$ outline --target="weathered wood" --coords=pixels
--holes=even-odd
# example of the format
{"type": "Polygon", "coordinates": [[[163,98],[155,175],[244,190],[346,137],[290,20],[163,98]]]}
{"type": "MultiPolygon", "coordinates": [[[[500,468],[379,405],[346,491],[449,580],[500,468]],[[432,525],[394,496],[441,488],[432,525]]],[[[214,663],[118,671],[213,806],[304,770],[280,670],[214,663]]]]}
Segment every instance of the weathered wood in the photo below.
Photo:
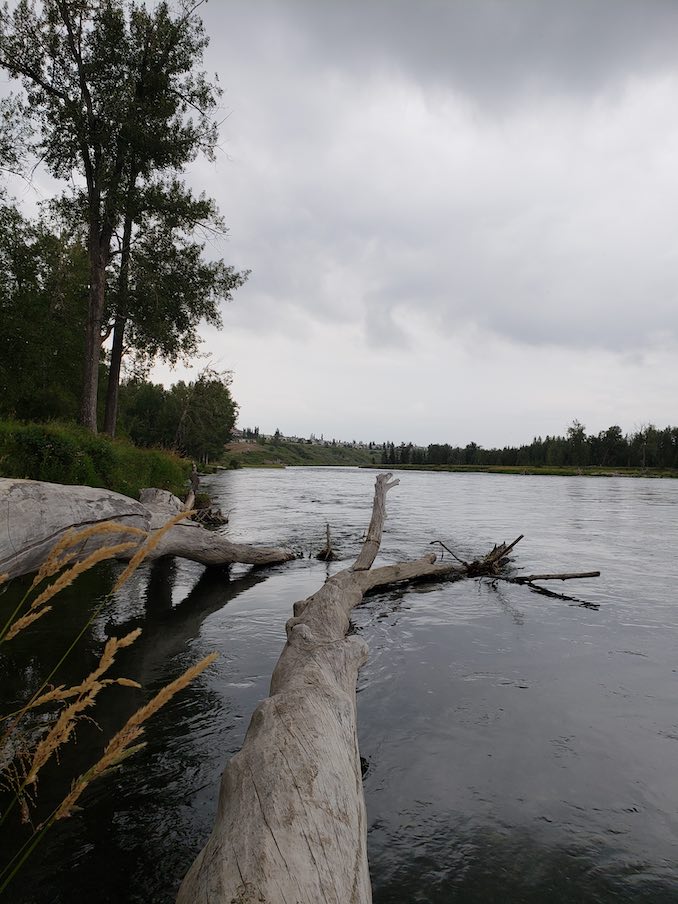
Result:
{"type": "Polygon", "coordinates": [[[237,563],[259,566],[284,563],[293,559],[297,556],[292,550],[282,547],[260,547],[252,545],[232,542],[221,534],[206,529],[194,522],[189,521],[175,525],[167,532],[150,554],[149,561],[164,556],[178,556],[206,565],[221,565],[237,563]]]}
{"type": "Polygon", "coordinates": [[[590,571],[588,572],[566,573],[552,573],[510,576],[506,579],[514,583],[530,583],[537,580],[559,580],[563,581],[568,580],[600,577],[601,571],[590,571]]]}
{"type": "MultiPolygon", "coordinates": [[[[181,501],[167,491],[155,489],[142,490],[140,502],[104,489],[0,478],[0,574],[6,574],[11,578],[37,570],[55,545],[70,530],[79,530],[112,521],[125,527],[140,528],[151,535],[165,524],[169,518],[184,510],[181,501]]],[[[209,531],[194,522],[177,524],[168,531],[148,556],[149,560],[169,555],[183,557],[207,565],[220,565],[238,563],[257,565],[279,564],[296,557],[291,550],[280,547],[262,547],[231,542],[221,534],[209,531]]],[[[74,560],[81,560],[101,546],[136,539],[129,534],[93,534],[80,546],[74,560]]]]}
{"type": "Polygon", "coordinates": [[[436,563],[434,554],[412,562],[369,569],[379,549],[385,513],[385,494],[397,481],[389,482],[390,474],[377,477],[372,519],[362,551],[352,566],[330,577],[317,593],[294,605],[294,617],[287,622],[287,641],[273,673],[269,697],[256,707],[242,749],[229,761],[223,775],[215,825],[211,837],[189,871],[179,891],[178,904],[257,904],[262,901],[271,904],[370,904],[371,895],[366,848],[366,821],[356,726],[356,682],[358,670],[368,656],[365,641],[347,634],[350,612],[367,591],[390,584],[426,577],[447,576],[458,571],[458,566],[436,563]]]}
{"type": "Polygon", "coordinates": [[[501,571],[508,563],[508,554],[524,536],[522,534],[509,544],[502,543],[497,545],[481,559],[469,563],[465,563],[466,572],[469,577],[492,575],[498,575],[501,571]]]}
{"type": "MultiPolygon", "coordinates": [[[[37,570],[54,546],[69,529],[87,527],[112,521],[127,526],[149,530],[152,513],[142,504],[120,494],[96,488],[60,485],[26,480],[0,479],[0,574],[6,573],[10,578],[37,570]]],[[[111,545],[130,540],[130,535],[94,535],[82,545],[79,558],[84,558],[102,544],[102,540],[111,545]]]]}
{"type": "Polygon", "coordinates": [[[362,548],[354,564],[330,577],[315,594],[294,604],[294,616],[286,623],[287,641],[274,670],[269,695],[255,710],[242,748],[228,763],[222,777],[217,816],[211,836],[184,879],[178,894],[178,904],[292,904],[369,904],[371,897],[366,851],[365,809],[357,738],[355,689],[358,670],[368,655],[364,641],[348,634],[350,612],[368,591],[391,584],[425,578],[496,576],[509,564],[507,555],[523,537],[497,547],[473,563],[442,564],[432,553],[416,561],[371,568],[379,550],[384,523],[386,492],[399,481],[390,482],[391,474],[377,476],[371,522],[362,548]]]}
{"type": "Polygon", "coordinates": [[[193,510],[196,497],[198,492],[200,479],[195,463],[193,461],[190,479],[190,489],[184,502],[184,509],[187,511],[193,510]]]}
{"type": "Polygon", "coordinates": [[[332,545],[330,526],[327,522],[326,529],[326,539],[325,546],[320,550],[316,556],[316,559],[323,561],[331,561],[335,558],[332,545]]]}
{"type": "Polygon", "coordinates": [[[400,483],[399,479],[391,480],[392,474],[379,474],[376,479],[375,491],[372,514],[366,537],[359,555],[352,567],[353,571],[368,570],[373,563],[380,547],[384,523],[386,517],[385,504],[386,492],[400,483]]]}

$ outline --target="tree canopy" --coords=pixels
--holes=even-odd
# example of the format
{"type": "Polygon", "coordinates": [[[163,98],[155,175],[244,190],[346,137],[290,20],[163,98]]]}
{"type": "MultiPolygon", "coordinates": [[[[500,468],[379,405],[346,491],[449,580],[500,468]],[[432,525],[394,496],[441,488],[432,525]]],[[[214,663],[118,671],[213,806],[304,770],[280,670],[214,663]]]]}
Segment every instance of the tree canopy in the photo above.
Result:
{"type": "Polygon", "coordinates": [[[141,380],[132,379],[121,385],[121,417],[126,431],[135,444],[142,446],[160,446],[176,449],[189,456],[204,462],[221,456],[235,423],[237,407],[230,393],[230,375],[207,368],[195,381],[177,383],[169,389],[141,380]]]}
{"type": "Polygon", "coordinates": [[[82,244],[52,229],[47,221],[30,222],[24,218],[15,205],[0,205],[0,332],[0,414],[28,419],[71,418],[76,417],[82,375],[83,339],[82,323],[87,291],[87,258],[82,244]]]}

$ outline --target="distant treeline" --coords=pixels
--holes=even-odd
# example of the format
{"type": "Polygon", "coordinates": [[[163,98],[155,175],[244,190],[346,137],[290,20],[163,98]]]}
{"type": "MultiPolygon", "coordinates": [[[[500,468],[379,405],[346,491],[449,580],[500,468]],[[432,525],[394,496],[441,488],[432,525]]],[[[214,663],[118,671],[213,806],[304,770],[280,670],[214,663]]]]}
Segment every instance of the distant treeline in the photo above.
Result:
{"type": "Polygon", "coordinates": [[[659,429],[652,425],[645,426],[626,436],[616,424],[594,435],[587,435],[583,424],[575,420],[563,436],[535,437],[532,442],[518,447],[506,446],[500,449],[485,449],[474,442],[462,447],[445,444],[432,444],[425,448],[404,442],[397,446],[392,443],[382,443],[380,463],[386,465],[408,464],[413,465],[491,465],[536,467],[540,466],[666,468],[678,468],[678,426],[659,429]]]}

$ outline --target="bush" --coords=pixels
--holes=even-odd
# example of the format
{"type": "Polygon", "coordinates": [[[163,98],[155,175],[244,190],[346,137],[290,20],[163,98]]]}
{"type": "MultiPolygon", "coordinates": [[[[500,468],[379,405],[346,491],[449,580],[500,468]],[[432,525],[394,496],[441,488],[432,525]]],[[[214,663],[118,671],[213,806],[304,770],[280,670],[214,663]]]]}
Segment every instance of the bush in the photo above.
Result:
{"type": "Polygon", "coordinates": [[[44,424],[27,424],[9,421],[0,421],[0,476],[31,479],[73,485],[86,485],[110,489],[136,498],[141,487],[152,486],[169,490],[178,495],[183,494],[191,463],[171,453],[153,449],[138,449],[125,440],[112,440],[106,436],[96,436],[75,425],[54,423],[44,424]]]}

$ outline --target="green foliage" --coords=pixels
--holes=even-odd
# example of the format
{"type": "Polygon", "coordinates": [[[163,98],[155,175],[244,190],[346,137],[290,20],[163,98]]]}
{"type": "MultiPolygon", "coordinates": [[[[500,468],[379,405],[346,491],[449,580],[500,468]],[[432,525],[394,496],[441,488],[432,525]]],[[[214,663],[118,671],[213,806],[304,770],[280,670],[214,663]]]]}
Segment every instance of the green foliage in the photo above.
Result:
{"type": "Polygon", "coordinates": [[[204,462],[222,457],[235,422],[237,407],[230,393],[230,376],[207,370],[194,382],[179,382],[169,389],[139,380],[131,380],[121,386],[120,409],[121,426],[134,443],[141,446],[153,445],[178,449],[184,454],[204,462]]]}
{"type": "Polygon", "coordinates": [[[183,494],[190,467],[189,462],[169,453],[158,450],[137,449],[128,442],[94,435],[82,428],[67,424],[40,424],[0,421],[0,476],[41,480],[49,482],[105,487],[135,498],[142,487],[153,486],[170,490],[176,494],[183,494]]]}
{"type": "Polygon", "coordinates": [[[134,230],[129,249],[129,263],[125,286],[119,280],[117,292],[113,294],[111,315],[126,317],[125,348],[134,353],[137,365],[149,366],[158,357],[171,364],[195,356],[199,346],[198,327],[203,321],[220,329],[222,325],[219,303],[232,300],[232,293],[246,282],[248,271],[240,273],[220,260],[208,261],[203,258],[205,244],[192,237],[198,229],[224,235],[226,230],[214,203],[203,196],[197,198],[175,178],[137,189],[132,214],[134,230]]]}
{"type": "Polygon", "coordinates": [[[0,338],[0,416],[15,416],[25,419],[67,418],[76,416],[80,389],[87,293],[87,264],[84,249],[79,242],[65,239],[45,220],[29,223],[13,205],[0,206],[0,338]]]}
{"type": "Polygon", "coordinates": [[[444,467],[451,470],[476,469],[512,469],[536,473],[609,473],[621,469],[662,469],[666,471],[678,468],[678,428],[669,426],[661,430],[651,425],[642,426],[636,433],[624,436],[619,425],[614,425],[595,435],[587,435],[584,425],[575,419],[566,430],[566,436],[536,437],[531,444],[500,449],[484,449],[473,442],[464,447],[455,447],[448,444],[431,444],[426,448],[404,446],[394,447],[393,443],[383,443],[381,451],[381,465],[444,467]]]}

